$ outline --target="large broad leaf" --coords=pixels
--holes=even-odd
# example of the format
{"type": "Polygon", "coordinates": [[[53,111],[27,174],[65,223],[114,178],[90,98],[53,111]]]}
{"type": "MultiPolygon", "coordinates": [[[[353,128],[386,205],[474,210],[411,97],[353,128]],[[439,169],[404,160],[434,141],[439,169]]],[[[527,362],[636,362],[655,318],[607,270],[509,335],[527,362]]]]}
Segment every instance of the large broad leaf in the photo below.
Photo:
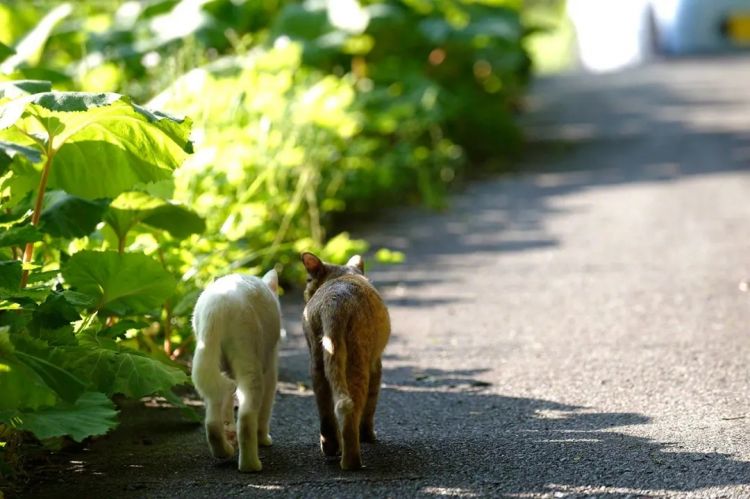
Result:
{"type": "Polygon", "coordinates": [[[129,253],[119,254],[113,251],[98,252],[94,251],[82,251],[73,255],[63,269],[63,275],[67,283],[78,291],[96,299],[96,309],[119,315],[149,312],[159,307],[173,293],[176,283],[174,279],[157,261],[146,255],[138,253],[129,253]]]}
{"type": "Polygon", "coordinates": [[[0,410],[9,410],[13,411],[22,408],[36,408],[56,404],[57,398],[54,392],[37,374],[34,370],[28,367],[17,358],[14,347],[10,340],[8,331],[0,331],[0,394],[0,410]]]}
{"type": "Polygon", "coordinates": [[[192,234],[202,233],[205,229],[205,221],[199,215],[183,206],[150,196],[141,192],[128,192],[120,195],[112,203],[106,216],[106,220],[120,237],[124,238],[128,231],[137,223],[143,223],[168,232],[174,237],[182,239],[192,234]]]}
{"type": "Polygon", "coordinates": [[[173,386],[189,382],[187,375],[179,368],[165,363],[141,353],[121,346],[112,339],[85,334],[80,336],[80,347],[72,350],[60,349],[66,354],[61,357],[61,361],[66,363],[66,367],[75,373],[84,373],[91,382],[90,388],[111,395],[118,393],[131,397],[141,397],[159,392],[164,393],[169,392],[173,386]]]}
{"type": "Polygon", "coordinates": [[[54,236],[69,238],[83,237],[94,231],[98,223],[102,221],[103,215],[109,202],[103,200],[91,201],[67,194],[61,191],[52,191],[45,194],[45,205],[41,215],[39,229],[54,236]]]}
{"type": "Polygon", "coordinates": [[[58,399],[54,391],[31,369],[17,359],[0,353],[0,394],[0,410],[13,410],[21,408],[35,408],[54,405],[58,399]]]}
{"type": "Polygon", "coordinates": [[[49,188],[59,188],[71,194],[88,199],[113,198],[137,185],[169,179],[173,171],[193,149],[189,137],[191,122],[187,119],[180,119],[133,105],[128,97],[111,93],[44,92],[13,100],[0,106],[0,140],[13,137],[15,142],[26,140],[20,144],[30,146],[36,140],[27,136],[41,137],[42,141],[51,139],[53,159],[48,182],[49,188]],[[23,130],[26,138],[20,140],[18,130],[23,130]]]}
{"type": "Polygon", "coordinates": [[[24,353],[18,350],[15,353],[18,360],[35,372],[49,388],[55,392],[63,400],[70,402],[75,401],[82,393],[85,385],[82,381],[72,374],[41,357],[24,353]]]}
{"type": "Polygon", "coordinates": [[[12,415],[7,412],[0,412],[0,420],[4,417],[17,429],[32,432],[39,440],[63,436],[69,436],[74,440],[79,442],[90,436],[102,435],[117,426],[117,411],[111,400],[104,393],[92,392],[87,392],[73,403],[61,403],[53,407],[45,408],[32,411],[22,411],[12,415]]]}

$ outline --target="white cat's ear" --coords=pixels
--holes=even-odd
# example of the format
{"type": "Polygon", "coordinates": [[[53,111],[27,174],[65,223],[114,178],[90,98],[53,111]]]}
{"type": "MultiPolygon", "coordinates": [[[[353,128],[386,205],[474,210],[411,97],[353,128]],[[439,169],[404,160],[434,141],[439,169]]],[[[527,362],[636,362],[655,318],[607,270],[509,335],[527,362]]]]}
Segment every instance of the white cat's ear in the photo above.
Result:
{"type": "Polygon", "coordinates": [[[262,279],[267,286],[275,293],[278,293],[278,275],[275,269],[272,269],[265,274],[262,279]]]}
{"type": "Polygon", "coordinates": [[[323,269],[323,263],[317,256],[313,254],[308,252],[301,253],[301,259],[308,273],[312,276],[317,276],[323,269]]]}
{"type": "Polygon", "coordinates": [[[354,255],[348,260],[347,265],[347,266],[351,267],[356,268],[362,273],[364,274],[364,262],[363,258],[359,255],[354,255]]]}

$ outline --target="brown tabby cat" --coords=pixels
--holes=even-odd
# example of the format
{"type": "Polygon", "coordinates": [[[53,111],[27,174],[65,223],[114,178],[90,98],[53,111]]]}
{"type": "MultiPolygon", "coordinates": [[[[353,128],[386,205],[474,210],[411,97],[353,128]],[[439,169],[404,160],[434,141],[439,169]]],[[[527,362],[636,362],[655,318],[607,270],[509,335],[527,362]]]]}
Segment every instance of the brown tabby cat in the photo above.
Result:
{"type": "Polygon", "coordinates": [[[303,326],[311,357],[311,373],[320,419],[320,442],[322,452],[327,456],[336,456],[341,448],[341,469],[352,470],[362,468],[360,441],[375,442],[374,417],[381,380],[381,356],[390,335],[390,321],[387,308],[378,292],[364,275],[364,261],[359,255],[352,257],[344,267],[325,263],[312,253],[302,253],[301,259],[309,275],[304,295],[306,303],[303,315],[303,326]]]}

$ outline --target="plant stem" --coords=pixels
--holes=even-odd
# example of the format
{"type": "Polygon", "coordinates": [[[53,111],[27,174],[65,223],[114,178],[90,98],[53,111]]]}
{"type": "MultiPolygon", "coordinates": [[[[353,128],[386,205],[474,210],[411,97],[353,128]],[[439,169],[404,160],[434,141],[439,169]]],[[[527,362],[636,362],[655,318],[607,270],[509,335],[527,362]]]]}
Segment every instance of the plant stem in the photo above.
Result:
{"type": "MultiPolygon", "coordinates": [[[[164,336],[163,349],[168,356],[172,356],[172,345],[171,341],[172,329],[172,309],[171,298],[164,301],[163,307],[165,311],[164,336]]],[[[168,271],[164,256],[163,248],[162,250],[161,244],[157,249],[157,254],[163,268],[168,271]]]]}
{"type": "Polygon", "coordinates": [[[121,236],[118,233],[118,252],[121,256],[124,252],[125,248],[126,237],[126,234],[121,236]]]}
{"type": "MultiPolygon", "coordinates": [[[[40,218],[43,201],[49,175],[54,155],[51,149],[46,150],[46,160],[42,172],[39,185],[34,209],[31,221],[32,226],[37,226],[40,218]]],[[[32,261],[34,246],[33,241],[26,244],[22,262],[24,266],[32,261]]],[[[24,269],[21,277],[20,288],[25,288],[28,281],[29,273],[29,269],[24,269]]],[[[49,142],[51,143],[51,137],[49,142]]]]}

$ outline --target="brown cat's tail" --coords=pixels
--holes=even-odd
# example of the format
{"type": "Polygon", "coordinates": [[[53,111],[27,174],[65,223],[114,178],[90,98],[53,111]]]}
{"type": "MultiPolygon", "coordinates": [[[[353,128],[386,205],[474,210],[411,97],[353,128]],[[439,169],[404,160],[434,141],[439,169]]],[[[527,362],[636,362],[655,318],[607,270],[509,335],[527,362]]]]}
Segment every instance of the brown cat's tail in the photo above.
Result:
{"type": "Polygon", "coordinates": [[[347,354],[346,343],[343,341],[335,341],[334,338],[343,338],[344,334],[336,334],[336,327],[341,327],[340,322],[331,319],[329,320],[323,320],[323,334],[322,341],[325,375],[329,382],[333,393],[334,407],[337,419],[343,425],[344,416],[352,412],[354,405],[348,389],[347,376],[347,354]]]}

